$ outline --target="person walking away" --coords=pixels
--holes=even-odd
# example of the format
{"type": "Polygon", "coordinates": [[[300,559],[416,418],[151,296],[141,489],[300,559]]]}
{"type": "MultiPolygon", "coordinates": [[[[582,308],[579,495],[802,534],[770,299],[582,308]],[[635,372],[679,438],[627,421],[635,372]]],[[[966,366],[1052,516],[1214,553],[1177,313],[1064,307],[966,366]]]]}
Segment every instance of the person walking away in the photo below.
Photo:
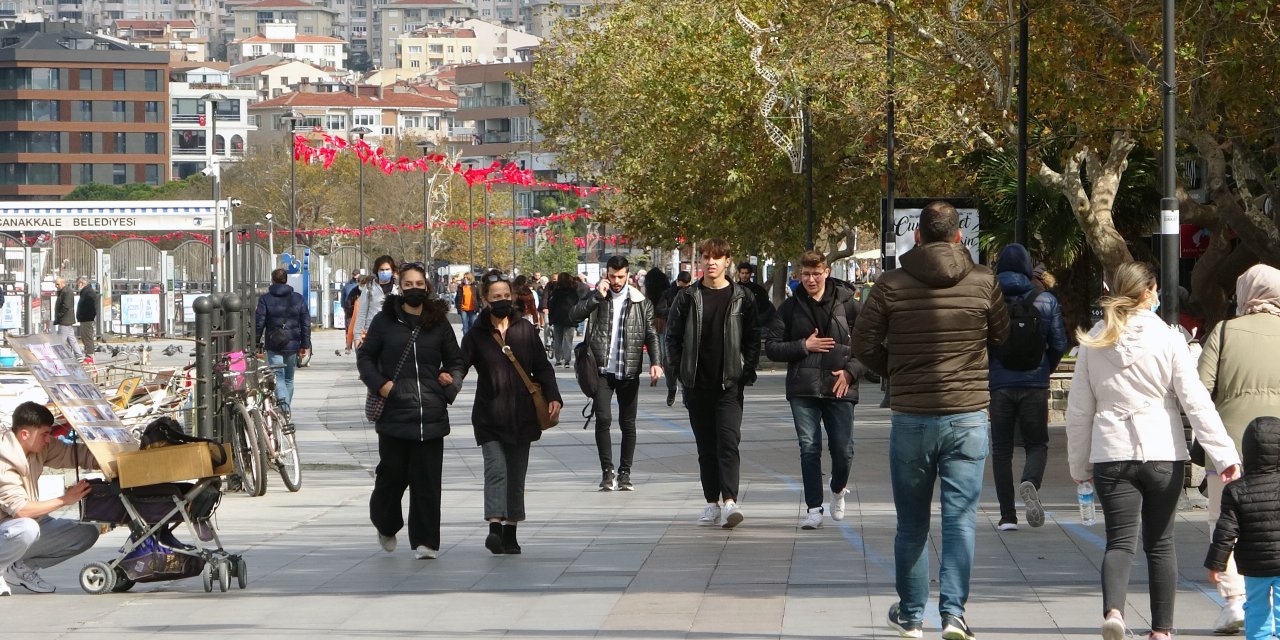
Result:
{"type": "Polygon", "coordinates": [[[940,479],[942,535],[939,575],[939,607],[945,640],[971,640],[975,637],[964,618],[974,553],[976,511],[981,492],[988,445],[988,349],[1005,341],[1009,320],[1001,291],[990,269],[974,264],[967,249],[961,243],[958,213],[952,205],[938,201],[923,208],[915,235],[916,247],[901,256],[901,268],[881,274],[855,324],[854,354],[866,367],[890,380],[891,431],[890,435],[891,483],[897,518],[895,541],[895,585],[899,600],[888,612],[888,624],[903,637],[921,638],[925,603],[929,593],[928,542],[934,484],[940,479]]]}
{"type": "Polygon", "coordinates": [[[475,284],[473,276],[469,273],[464,273],[460,284],[457,288],[455,295],[455,308],[458,312],[461,320],[463,334],[469,333],[477,315],[480,305],[479,289],[475,284]]]}
{"type": "Polygon", "coordinates": [[[1017,491],[1024,504],[1026,521],[1033,528],[1043,526],[1045,514],[1038,492],[1043,479],[1048,453],[1048,415],[1049,379],[1067,350],[1067,340],[1060,308],[1056,297],[1035,283],[1031,256],[1022,244],[1013,243],[1002,250],[997,261],[997,277],[1010,318],[1010,334],[1004,344],[990,352],[991,428],[992,471],[1000,510],[999,531],[1017,531],[1019,522],[1016,513],[1012,467],[1015,436],[1020,433],[1025,453],[1025,460],[1017,491]]]}
{"type": "Polygon", "coordinates": [[[571,317],[571,313],[579,298],[576,280],[569,272],[560,272],[548,297],[548,318],[553,331],[553,355],[556,367],[562,365],[566,368],[571,367],[576,326],[576,322],[571,317]]]}
{"type": "Polygon", "coordinates": [[[699,525],[734,528],[743,521],[744,515],[738,503],[739,493],[741,425],[745,387],[755,383],[761,344],[754,299],[749,291],[727,279],[733,265],[728,241],[713,237],[700,245],[704,276],[698,283],[682,290],[673,301],[667,324],[667,368],[678,374],[696,443],[701,483],[706,504],[698,520],[699,525]]]}
{"type": "Polygon", "coordinates": [[[844,519],[848,479],[854,452],[853,431],[854,409],[858,399],[858,383],[866,369],[852,354],[853,331],[861,306],[854,298],[850,289],[830,283],[830,269],[823,254],[809,250],[800,257],[801,293],[785,300],[771,319],[765,334],[765,352],[771,360],[787,363],[786,396],[791,408],[799,445],[806,512],[800,524],[802,530],[820,529],[824,519],[822,476],[822,433],[825,428],[830,454],[831,517],[838,521],[844,519]]]}
{"type": "MultiPolygon", "coordinates": [[[[1198,367],[1199,377],[1211,394],[1218,412],[1238,452],[1243,455],[1242,444],[1245,427],[1254,418],[1260,416],[1280,416],[1280,369],[1275,363],[1280,362],[1280,270],[1260,264],[1247,269],[1238,279],[1236,285],[1237,317],[1218,325],[1205,336],[1198,367]]],[[[1214,625],[1215,634],[1237,633],[1245,622],[1246,585],[1229,554],[1215,584],[1225,603],[1214,625]]],[[[1219,518],[1223,486],[1215,470],[1210,466],[1206,474],[1210,524],[1214,525],[1219,518]]]]}
{"type": "Polygon", "coordinates": [[[354,321],[353,344],[358,348],[362,343],[374,316],[381,311],[386,296],[399,293],[396,277],[397,265],[395,259],[388,255],[382,255],[375,259],[373,277],[366,285],[362,286],[359,294],[360,302],[356,310],[354,321]]]}
{"type": "Polygon", "coordinates": [[[1074,481],[1092,481],[1105,515],[1107,544],[1102,567],[1103,639],[1118,640],[1128,633],[1123,617],[1130,571],[1140,535],[1146,555],[1151,613],[1150,640],[1167,640],[1171,635],[1178,575],[1173,528],[1188,452],[1178,404],[1189,419],[1193,432],[1225,484],[1240,475],[1239,457],[1203,383],[1196,377],[1194,360],[1179,332],[1165,324],[1155,312],[1159,302],[1156,274],[1145,264],[1131,262],[1120,265],[1110,280],[1109,295],[1099,300],[1104,319],[1088,333],[1077,332],[1080,348],[1072,380],[1066,422],[1069,469],[1074,481]]]}
{"type": "Polygon", "coordinates": [[[599,381],[593,402],[596,443],[603,476],[598,487],[603,491],[619,490],[632,491],[634,487],[631,475],[636,443],[636,420],[641,369],[647,347],[651,382],[655,384],[662,374],[658,361],[658,337],[653,325],[652,304],[633,286],[628,284],[629,262],[624,256],[614,255],[607,261],[605,277],[594,291],[577,303],[570,315],[570,320],[576,322],[589,319],[586,342],[598,367],[599,381]],[[611,403],[615,392],[618,399],[621,445],[619,463],[616,471],[613,463],[610,431],[612,422],[611,403]]]}
{"type": "Polygon", "coordinates": [[[1280,514],[1276,509],[1276,498],[1280,493],[1280,417],[1262,416],[1250,421],[1242,435],[1244,477],[1224,487],[1220,507],[1220,515],[1213,529],[1212,542],[1205,561],[1211,583],[1221,584],[1228,563],[1233,561],[1243,578],[1247,596],[1242,608],[1244,615],[1243,626],[1246,640],[1271,640],[1277,636],[1277,615],[1280,611],[1280,514]]]}
{"type": "Polygon", "coordinates": [[[72,350],[76,358],[82,360],[85,356],[77,339],[75,327],[76,308],[74,299],[75,293],[62,276],[55,278],[55,296],[53,324],[56,335],[72,350]]]}
{"type": "Polygon", "coordinates": [[[689,271],[682,271],[677,274],[674,286],[668,287],[655,305],[655,327],[662,341],[662,361],[664,368],[664,373],[667,383],[667,393],[666,402],[667,406],[672,406],[678,391],[678,375],[673,375],[672,371],[666,370],[667,357],[665,352],[667,337],[668,318],[672,302],[679,293],[691,284],[692,277],[689,271]]]}
{"type": "Polygon", "coordinates": [[[353,273],[350,280],[345,284],[341,291],[340,300],[344,315],[344,326],[347,336],[345,345],[347,354],[352,353],[352,346],[351,333],[350,329],[355,310],[356,299],[358,298],[360,289],[358,275],[353,273]]]}
{"type": "Polygon", "coordinates": [[[77,503],[90,492],[88,480],[82,480],[68,488],[61,497],[41,500],[38,493],[38,481],[45,467],[97,470],[97,463],[85,444],[69,445],[52,436],[54,417],[46,406],[32,402],[24,402],[16,407],[12,416],[12,428],[0,431],[0,596],[11,595],[11,585],[20,586],[35,593],[52,593],[56,587],[41,578],[38,571],[58,564],[90,549],[100,536],[96,525],[50,516],[52,512],[77,503]]]}
{"type": "Polygon", "coordinates": [[[92,355],[95,351],[96,329],[96,319],[98,314],[99,300],[98,294],[85,276],[80,276],[77,280],[77,287],[79,291],[79,298],[76,308],[77,333],[82,345],[85,363],[93,363],[92,355]]]}
{"type": "Polygon", "coordinates": [[[514,294],[509,277],[494,269],[484,276],[481,298],[486,306],[462,340],[463,374],[474,368],[477,372],[476,397],[488,400],[474,403],[472,413],[473,430],[484,460],[484,518],[490,525],[484,546],[493,554],[520,554],[522,550],[517,539],[517,524],[525,520],[525,487],[531,445],[542,436],[536,406],[520,374],[507,353],[514,357],[523,371],[540,386],[551,418],[558,419],[562,404],[554,371],[538,338],[535,326],[519,316],[513,300],[514,294]]]}
{"type": "Polygon", "coordinates": [[[408,531],[410,545],[416,559],[436,559],[440,549],[442,470],[445,438],[450,432],[448,409],[460,391],[462,376],[462,356],[452,325],[448,322],[446,303],[437,297],[421,263],[407,263],[400,271],[400,294],[388,294],[357,354],[357,366],[364,386],[386,400],[376,424],[379,457],[368,511],[382,549],[389,553],[396,549],[396,535],[405,523],[401,504],[406,487],[409,492],[408,531]]]}
{"type": "Polygon", "coordinates": [[[286,283],[288,275],[286,269],[278,268],[271,272],[272,283],[267,292],[259,298],[255,313],[255,332],[256,344],[263,344],[268,364],[275,368],[277,400],[286,414],[291,414],[291,405],[294,388],[294,378],[298,363],[311,348],[311,330],[309,308],[303,296],[286,283]]]}

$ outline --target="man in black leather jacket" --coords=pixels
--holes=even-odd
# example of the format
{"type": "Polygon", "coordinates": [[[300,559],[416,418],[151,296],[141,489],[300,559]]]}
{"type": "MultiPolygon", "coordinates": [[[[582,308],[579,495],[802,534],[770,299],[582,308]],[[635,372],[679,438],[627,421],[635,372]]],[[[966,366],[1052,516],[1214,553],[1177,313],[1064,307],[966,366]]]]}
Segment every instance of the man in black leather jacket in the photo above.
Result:
{"type": "Polygon", "coordinates": [[[730,281],[726,275],[733,265],[728,243],[720,238],[703,242],[700,248],[704,274],[699,282],[682,290],[672,303],[667,326],[667,368],[679,376],[697,446],[701,481],[707,505],[699,519],[699,525],[732,528],[741,523],[743,515],[737,504],[740,461],[739,450],[744,387],[755,383],[760,350],[760,335],[755,308],[755,298],[747,289],[730,281]]]}
{"type": "Polygon", "coordinates": [[[654,327],[652,305],[636,287],[629,285],[629,263],[624,256],[614,255],[606,263],[606,274],[597,287],[581,299],[568,315],[574,323],[590,318],[586,341],[597,364],[600,377],[593,403],[596,426],[596,441],[602,470],[601,491],[621,490],[630,491],[634,489],[631,474],[635,446],[639,380],[645,348],[648,348],[650,378],[655,385],[662,372],[657,360],[658,337],[654,327]],[[619,465],[615,476],[611,452],[611,400],[616,391],[618,399],[620,428],[622,437],[619,465]]]}

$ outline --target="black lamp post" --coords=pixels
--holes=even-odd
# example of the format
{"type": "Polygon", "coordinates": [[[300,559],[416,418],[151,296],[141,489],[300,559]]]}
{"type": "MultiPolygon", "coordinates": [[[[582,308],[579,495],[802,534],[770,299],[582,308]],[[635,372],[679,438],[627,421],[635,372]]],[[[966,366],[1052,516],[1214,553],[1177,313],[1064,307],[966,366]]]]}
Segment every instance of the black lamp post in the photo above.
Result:
{"type": "MultiPolygon", "coordinates": [[[[361,159],[359,162],[358,185],[358,220],[362,221],[365,219],[364,200],[364,163],[361,159]]],[[[350,132],[358,136],[359,140],[363,142],[365,135],[372,132],[371,128],[364,126],[358,126],[351,129],[350,132]]],[[[361,238],[361,261],[367,261],[367,256],[365,253],[364,233],[362,231],[361,238]]],[[[372,218],[369,223],[372,224],[372,218]]]]}
{"type": "MultiPolygon", "coordinates": [[[[424,203],[424,213],[423,224],[425,261],[428,267],[428,277],[432,280],[434,286],[435,269],[433,257],[432,230],[433,223],[430,210],[430,186],[428,180],[427,172],[424,167],[423,173],[424,203]]],[[[422,151],[423,158],[427,156],[436,148],[435,143],[424,139],[415,145],[422,151]]]]}
{"type": "Polygon", "coordinates": [[[290,110],[281,116],[282,122],[288,123],[288,134],[286,138],[288,142],[288,149],[291,161],[290,196],[290,229],[291,233],[290,240],[290,251],[292,251],[292,245],[297,245],[297,225],[296,186],[296,155],[293,150],[294,142],[294,130],[298,121],[303,119],[302,114],[294,110],[290,110]]]}

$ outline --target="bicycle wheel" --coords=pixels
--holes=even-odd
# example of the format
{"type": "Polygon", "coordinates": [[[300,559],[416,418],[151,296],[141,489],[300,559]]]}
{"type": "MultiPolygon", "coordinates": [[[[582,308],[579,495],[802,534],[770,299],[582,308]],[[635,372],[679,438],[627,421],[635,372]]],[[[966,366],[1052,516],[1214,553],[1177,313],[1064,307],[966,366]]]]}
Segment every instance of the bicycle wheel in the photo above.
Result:
{"type": "Polygon", "coordinates": [[[267,421],[270,425],[271,435],[275,444],[275,465],[287,489],[292,492],[298,491],[302,485],[300,458],[297,446],[296,436],[293,425],[287,422],[282,412],[276,407],[272,406],[268,410],[272,417],[267,421]]]}
{"type": "Polygon", "coordinates": [[[239,401],[235,401],[230,404],[232,411],[232,430],[234,459],[236,470],[241,478],[244,490],[248,496],[262,496],[266,489],[266,460],[265,449],[260,440],[260,419],[239,401]]]}

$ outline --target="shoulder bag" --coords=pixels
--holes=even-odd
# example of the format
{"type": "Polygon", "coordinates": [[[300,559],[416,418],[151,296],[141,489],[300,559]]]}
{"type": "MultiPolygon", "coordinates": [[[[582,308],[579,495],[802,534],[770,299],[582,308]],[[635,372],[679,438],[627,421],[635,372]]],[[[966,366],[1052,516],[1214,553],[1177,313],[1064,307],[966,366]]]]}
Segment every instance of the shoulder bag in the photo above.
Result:
{"type": "MultiPolygon", "coordinates": [[[[370,422],[377,422],[385,406],[386,399],[375,391],[367,390],[365,406],[365,417],[370,422]]],[[[391,382],[395,382],[408,354],[413,347],[420,326],[415,325],[410,334],[408,342],[400,357],[396,367],[391,377],[391,382]]]]}
{"type": "Polygon", "coordinates": [[[543,432],[557,425],[559,419],[553,420],[549,411],[548,403],[542,393],[541,386],[532,380],[519,362],[510,348],[499,335],[493,334],[494,339],[500,346],[503,353],[512,363],[532,397],[540,428],[543,432]]]}
{"type": "MultiPolygon", "coordinates": [[[[1216,362],[1215,385],[1214,391],[1211,393],[1211,397],[1215,402],[1219,394],[1218,391],[1221,387],[1221,378],[1220,380],[1222,358],[1225,352],[1225,331],[1227,320],[1223,319],[1219,324],[1219,334],[1218,357],[1216,362]]],[[[1189,459],[1194,464],[1203,467],[1206,465],[1206,454],[1201,444],[1193,437],[1189,451],[1189,459]]]]}

